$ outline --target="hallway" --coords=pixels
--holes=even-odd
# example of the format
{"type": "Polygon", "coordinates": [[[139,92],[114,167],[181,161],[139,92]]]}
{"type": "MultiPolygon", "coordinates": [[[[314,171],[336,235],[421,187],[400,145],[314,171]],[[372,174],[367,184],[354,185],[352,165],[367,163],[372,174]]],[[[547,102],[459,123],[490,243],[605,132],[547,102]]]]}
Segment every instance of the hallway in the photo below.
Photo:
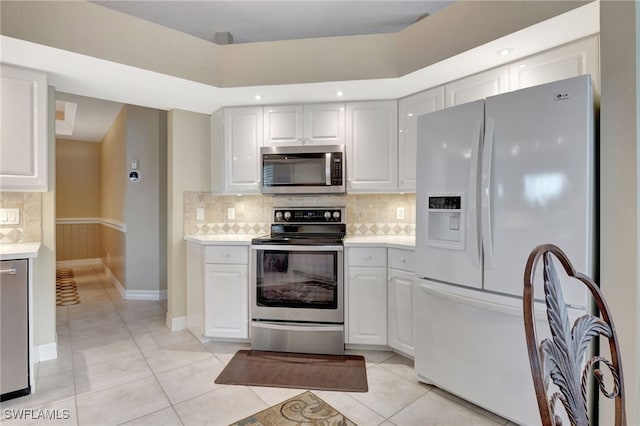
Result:
{"type": "MultiPolygon", "coordinates": [[[[81,304],[57,308],[58,359],[40,363],[36,366],[37,392],[29,396],[1,403],[2,424],[67,425],[227,425],[284,400],[300,394],[303,390],[275,388],[217,385],[213,381],[238,349],[248,349],[248,344],[200,342],[186,330],[172,333],[165,326],[166,307],[159,302],[123,300],[100,267],[83,266],[73,268],[81,304]],[[36,418],[44,415],[56,416],[50,419],[36,418]]],[[[369,351],[352,351],[367,357],[368,393],[313,392],[359,425],[511,425],[507,421],[430,386],[415,381],[412,361],[391,352],[369,351]]]]}

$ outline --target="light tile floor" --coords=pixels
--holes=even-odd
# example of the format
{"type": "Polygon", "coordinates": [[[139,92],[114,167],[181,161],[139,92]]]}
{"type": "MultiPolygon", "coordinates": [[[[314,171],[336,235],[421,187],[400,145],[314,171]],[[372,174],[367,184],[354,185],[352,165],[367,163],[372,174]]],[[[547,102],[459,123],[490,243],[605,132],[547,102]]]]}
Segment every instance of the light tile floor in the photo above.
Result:
{"type": "MultiPolygon", "coordinates": [[[[96,267],[87,266],[74,268],[81,301],[80,305],[57,307],[58,359],[37,364],[37,393],[0,404],[0,424],[71,425],[226,425],[303,392],[295,389],[217,385],[213,381],[238,349],[248,348],[247,344],[211,342],[202,344],[187,331],[171,332],[165,326],[166,307],[159,302],[123,300],[102,270],[96,267]],[[15,420],[16,413],[22,413],[23,420],[15,420]],[[56,416],[50,420],[42,416],[56,416]]],[[[508,425],[507,421],[431,386],[416,381],[411,360],[391,352],[371,351],[350,351],[366,356],[369,387],[368,393],[353,393],[313,391],[319,396],[359,425],[415,426],[436,425],[508,425]]]]}

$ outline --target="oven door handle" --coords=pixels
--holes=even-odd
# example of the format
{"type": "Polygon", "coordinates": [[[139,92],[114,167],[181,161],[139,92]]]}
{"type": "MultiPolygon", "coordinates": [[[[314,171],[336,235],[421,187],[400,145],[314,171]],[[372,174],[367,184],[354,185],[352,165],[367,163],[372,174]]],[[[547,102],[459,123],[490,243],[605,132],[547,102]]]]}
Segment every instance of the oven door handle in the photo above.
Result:
{"type": "Polygon", "coordinates": [[[252,327],[259,328],[276,330],[293,331],[308,331],[311,329],[314,331],[330,332],[339,331],[343,331],[345,326],[341,325],[337,325],[333,326],[329,325],[306,324],[301,324],[287,323],[281,324],[266,322],[252,321],[252,327]]]}
{"type": "Polygon", "coordinates": [[[306,245],[252,245],[251,248],[253,250],[259,250],[282,251],[302,251],[306,252],[313,251],[335,251],[342,252],[344,249],[344,247],[340,245],[328,245],[324,246],[306,245]]]}

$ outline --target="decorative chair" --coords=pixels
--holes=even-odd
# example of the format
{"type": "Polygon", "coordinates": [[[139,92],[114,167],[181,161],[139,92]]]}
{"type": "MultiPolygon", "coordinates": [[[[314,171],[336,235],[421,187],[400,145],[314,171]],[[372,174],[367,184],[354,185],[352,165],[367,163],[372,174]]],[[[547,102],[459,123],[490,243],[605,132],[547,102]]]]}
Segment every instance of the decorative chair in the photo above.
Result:
{"type": "Polygon", "coordinates": [[[525,268],[523,306],[527,347],[536,396],[543,426],[557,426],[563,423],[556,411],[557,401],[561,402],[572,425],[584,426],[589,424],[589,415],[587,407],[587,392],[589,371],[594,367],[593,374],[600,390],[608,399],[615,399],[615,426],[626,426],[626,419],[624,397],[624,388],[619,346],[614,325],[608,307],[598,286],[588,277],[576,271],[563,251],[554,245],[540,245],[531,252],[525,268]],[[568,276],[577,279],[586,285],[594,299],[600,315],[599,317],[588,314],[578,318],[571,329],[567,309],[553,260],[553,256],[559,261],[568,276]],[[548,322],[552,337],[542,340],[538,346],[535,326],[533,282],[537,264],[543,258],[543,280],[548,322]],[[611,357],[611,361],[601,356],[588,354],[588,349],[593,338],[603,336],[608,340],[611,357]],[[611,373],[614,388],[609,392],[604,384],[603,371],[599,368],[603,363],[611,373]],[[550,377],[559,390],[550,395],[550,377]]]}

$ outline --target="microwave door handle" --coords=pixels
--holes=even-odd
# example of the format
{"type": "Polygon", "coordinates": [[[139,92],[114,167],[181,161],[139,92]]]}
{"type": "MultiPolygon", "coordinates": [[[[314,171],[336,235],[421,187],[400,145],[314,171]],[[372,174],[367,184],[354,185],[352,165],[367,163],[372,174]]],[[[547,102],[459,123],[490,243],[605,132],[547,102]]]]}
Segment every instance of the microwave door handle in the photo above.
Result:
{"type": "Polygon", "coordinates": [[[330,153],[325,153],[325,182],[326,186],[330,186],[331,184],[331,160],[332,154],[330,153]]]}

